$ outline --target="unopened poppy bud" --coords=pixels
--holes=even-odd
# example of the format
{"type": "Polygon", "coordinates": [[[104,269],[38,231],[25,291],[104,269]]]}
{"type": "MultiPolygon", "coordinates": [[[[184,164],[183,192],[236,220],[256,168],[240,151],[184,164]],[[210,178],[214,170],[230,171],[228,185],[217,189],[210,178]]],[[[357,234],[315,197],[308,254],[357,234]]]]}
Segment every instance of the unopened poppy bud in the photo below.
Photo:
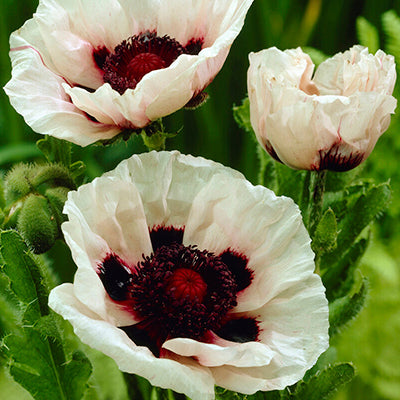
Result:
{"type": "Polygon", "coordinates": [[[394,58],[380,50],[374,55],[361,46],[354,46],[349,50],[325,61],[320,65],[313,76],[314,66],[309,56],[299,48],[283,51],[273,48],[250,54],[250,67],[248,73],[248,87],[251,123],[259,142],[272,157],[294,169],[346,171],[355,167],[365,160],[373,149],[378,139],[389,126],[390,116],[396,107],[396,100],[392,95],[396,74],[394,58]]]}
{"type": "Polygon", "coordinates": [[[56,219],[46,198],[39,195],[30,194],[25,201],[18,217],[17,227],[22,236],[33,249],[34,252],[38,254],[48,251],[54,244],[58,236],[59,231],[56,219]]]}
{"type": "Polygon", "coordinates": [[[32,166],[24,164],[18,164],[8,173],[5,179],[5,196],[7,204],[13,203],[23,197],[27,195],[31,192],[30,178],[32,170],[32,166]]]}

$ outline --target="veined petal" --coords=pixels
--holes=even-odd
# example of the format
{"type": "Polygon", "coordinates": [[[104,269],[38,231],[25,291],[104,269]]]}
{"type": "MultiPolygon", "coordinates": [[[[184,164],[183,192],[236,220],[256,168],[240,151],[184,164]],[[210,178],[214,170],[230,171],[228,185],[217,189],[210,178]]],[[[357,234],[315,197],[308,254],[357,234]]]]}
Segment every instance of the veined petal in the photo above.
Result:
{"type": "Polygon", "coordinates": [[[103,124],[91,121],[88,117],[71,102],[69,96],[62,90],[63,78],[55,74],[45,67],[39,53],[34,48],[28,48],[15,51],[11,51],[13,65],[12,78],[4,88],[9,97],[12,105],[24,118],[27,124],[38,133],[48,134],[83,146],[104,139],[109,139],[119,133],[120,129],[116,126],[103,124]]]}
{"type": "Polygon", "coordinates": [[[328,329],[328,310],[323,288],[320,279],[317,275],[312,275],[300,283],[292,286],[272,299],[260,309],[247,313],[250,317],[255,316],[261,320],[260,327],[260,340],[274,352],[274,356],[269,364],[264,366],[248,368],[241,368],[230,366],[211,368],[217,384],[234,391],[239,390],[243,393],[252,394],[259,390],[281,390],[293,384],[302,378],[305,372],[314,365],[318,358],[329,346],[328,329]]]}
{"type": "Polygon", "coordinates": [[[152,152],[133,157],[120,163],[118,167],[113,171],[106,173],[105,176],[114,176],[126,182],[133,182],[140,193],[148,226],[171,226],[180,227],[185,226],[192,204],[193,200],[214,174],[219,173],[230,175],[240,179],[244,179],[243,175],[236,171],[220,164],[200,157],[185,156],[176,151],[172,152],[152,152]]]}
{"type": "Polygon", "coordinates": [[[192,210],[189,216],[184,235],[184,244],[194,243],[201,249],[206,249],[220,255],[225,249],[229,248],[240,254],[245,254],[248,259],[247,267],[253,274],[251,285],[238,294],[238,304],[234,312],[240,312],[257,309],[289,286],[295,285],[313,273],[314,267],[313,259],[314,255],[309,246],[310,239],[303,225],[298,207],[288,198],[278,198],[269,190],[260,186],[255,187],[244,180],[240,180],[230,177],[215,175],[194,200],[192,210]]]}
{"type": "Polygon", "coordinates": [[[237,367],[249,367],[260,366],[269,364],[274,355],[273,351],[264,344],[259,342],[254,342],[241,343],[231,342],[223,339],[212,333],[212,343],[206,343],[186,338],[178,338],[167,340],[163,345],[164,348],[182,356],[193,357],[198,361],[200,365],[211,367],[226,365],[233,365],[237,367]]]}

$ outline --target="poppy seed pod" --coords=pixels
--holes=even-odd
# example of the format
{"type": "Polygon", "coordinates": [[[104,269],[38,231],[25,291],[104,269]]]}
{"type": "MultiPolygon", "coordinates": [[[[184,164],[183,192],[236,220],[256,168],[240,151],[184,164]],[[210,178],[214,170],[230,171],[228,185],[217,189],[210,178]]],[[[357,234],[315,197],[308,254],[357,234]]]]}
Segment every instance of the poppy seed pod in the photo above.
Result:
{"type": "Polygon", "coordinates": [[[396,78],[394,58],[380,50],[374,55],[368,53],[368,49],[358,45],[345,52],[338,54],[320,64],[313,77],[314,65],[309,57],[300,48],[282,51],[274,47],[249,55],[250,65],[248,72],[248,89],[251,123],[259,142],[271,156],[294,169],[346,171],[357,166],[369,156],[381,134],[387,129],[390,123],[390,115],[395,111],[396,101],[392,94],[396,78]]]}

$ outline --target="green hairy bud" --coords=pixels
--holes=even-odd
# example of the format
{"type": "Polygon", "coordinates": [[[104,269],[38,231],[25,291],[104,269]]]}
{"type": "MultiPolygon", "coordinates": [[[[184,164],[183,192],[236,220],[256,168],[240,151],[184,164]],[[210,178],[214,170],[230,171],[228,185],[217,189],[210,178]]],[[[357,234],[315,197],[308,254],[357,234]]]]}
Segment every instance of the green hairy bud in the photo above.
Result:
{"type": "Polygon", "coordinates": [[[22,236],[32,248],[34,252],[38,254],[43,253],[50,249],[54,244],[59,234],[59,230],[56,217],[47,199],[40,195],[30,194],[26,199],[18,217],[17,227],[22,236]]]}

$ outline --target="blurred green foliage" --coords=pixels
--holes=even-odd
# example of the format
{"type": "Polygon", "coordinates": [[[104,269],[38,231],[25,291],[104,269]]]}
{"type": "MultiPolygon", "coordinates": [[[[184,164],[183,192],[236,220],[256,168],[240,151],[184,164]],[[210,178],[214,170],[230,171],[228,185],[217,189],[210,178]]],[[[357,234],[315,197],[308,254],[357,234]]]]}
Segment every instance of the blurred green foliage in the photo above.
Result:
{"type": "MultiPolygon", "coordinates": [[[[259,181],[257,151],[251,133],[242,131],[233,119],[231,106],[240,104],[246,93],[247,53],[276,45],[281,49],[303,46],[311,47],[315,58],[341,51],[360,41],[374,49],[378,46],[398,56],[396,64],[400,65],[400,23],[397,31],[396,19],[400,14],[400,0],[281,0],[256,0],[250,10],[243,30],[235,42],[225,65],[208,90],[211,99],[196,111],[181,111],[165,119],[166,128],[172,132],[183,128],[177,137],[167,142],[167,148],[216,160],[242,171],[254,184],[259,181]]],[[[389,211],[382,215],[373,233],[369,250],[364,258],[363,274],[369,278],[370,294],[366,307],[352,326],[337,336],[332,344],[337,350],[337,361],[353,361],[359,376],[336,396],[338,400],[362,399],[371,400],[400,400],[400,349],[398,337],[400,330],[399,312],[400,308],[400,210],[400,171],[399,164],[400,144],[400,115],[393,117],[391,127],[379,141],[374,151],[364,165],[361,176],[372,178],[379,183],[390,180],[393,196],[389,211]]],[[[16,162],[44,161],[34,142],[42,137],[32,131],[10,105],[4,92],[0,92],[0,177],[16,162]]],[[[73,145],[72,162],[81,160],[85,163],[87,179],[91,179],[112,168],[123,159],[145,149],[139,136],[125,142],[115,143],[112,147],[94,146],[83,148],[73,145]]],[[[10,77],[10,64],[8,54],[8,36],[31,17],[37,6],[38,0],[0,0],[0,85],[4,86],[10,77]]],[[[58,243],[43,259],[49,266],[51,260],[56,278],[60,281],[71,280],[75,269],[68,251],[62,243],[58,243]]],[[[0,370],[0,393],[8,399],[25,399],[22,389],[15,385],[4,371],[0,370]]],[[[0,316],[0,329],[9,329],[7,316],[2,312],[0,316]]],[[[0,281],[0,309],[3,299],[3,285],[0,281]]],[[[400,98],[400,84],[396,85],[395,97],[400,98]]],[[[126,398],[125,393],[117,398],[126,398]]],[[[115,381],[121,378],[116,374],[115,381]]],[[[111,362],[110,369],[115,368],[111,362]]]]}

